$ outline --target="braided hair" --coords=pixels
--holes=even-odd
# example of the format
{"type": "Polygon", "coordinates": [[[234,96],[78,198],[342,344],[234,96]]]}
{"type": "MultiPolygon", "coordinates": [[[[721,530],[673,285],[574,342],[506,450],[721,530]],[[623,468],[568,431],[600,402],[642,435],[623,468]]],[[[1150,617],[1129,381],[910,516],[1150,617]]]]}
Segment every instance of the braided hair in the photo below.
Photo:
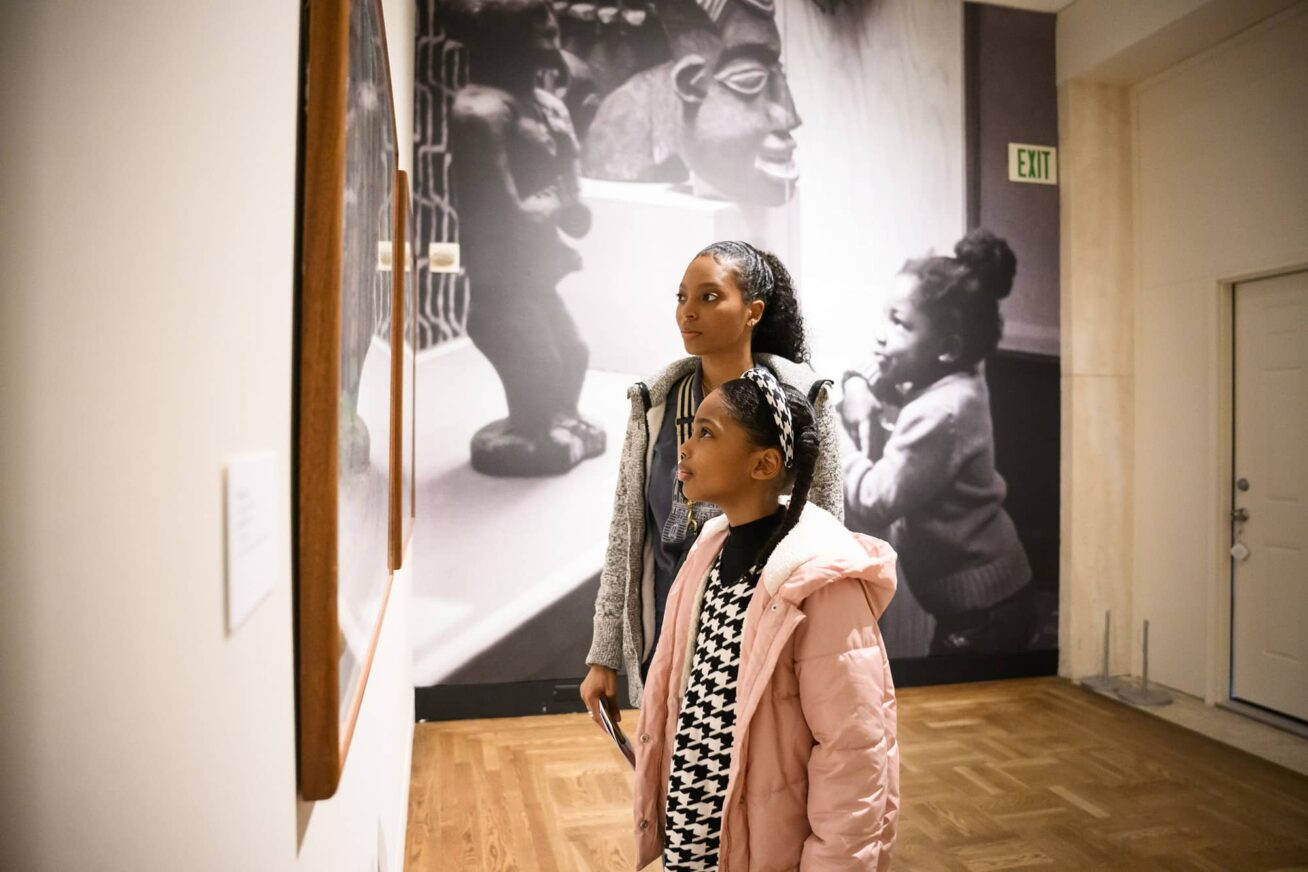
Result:
{"type": "Polygon", "coordinates": [[[1003,322],[998,303],[1011,293],[1017,266],[1016,256],[1006,241],[989,230],[978,228],[970,231],[955,245],[955,257],[929,256],[908,261],[901,271],[917,279],[916,295],[927,315],[947,330],[957,334],[961,340],[960,366],[967,368],[975,365],[995,349],[1002,335],[1003,322]]]}
{"type": "Polygon", "coordinates": [[[754,328],[751,342],[752,352],[778,355],[794,362],[808,362],[810,355],[802,315],[791,275],[778,257],[773,253],[761,250],[743,241],[721,241],[706,247],[697,256],[712,256],[718,263],[732,266],[747,303],[760,300],[766,304],[760,321],[754,328]]]}
{"type": "MultiPolygon", "coordinates": [[[[820,443],[815,412],[805,395],[791,386],[783,383],[782,387],[791,414],[795,448],[794,468],[787,470],[786,484],[791,486],[791,498],[783,519],[759,553],[755,562],[763,566],[780,541],[796,526],[807,500],[819,454],[820,443]]],[[[759,386],[746,378],[725,382],[719,389],[728,413],[745,431],[752,444],[759,447],[780,447],[780,436],[775,417],[759,386]]]]}

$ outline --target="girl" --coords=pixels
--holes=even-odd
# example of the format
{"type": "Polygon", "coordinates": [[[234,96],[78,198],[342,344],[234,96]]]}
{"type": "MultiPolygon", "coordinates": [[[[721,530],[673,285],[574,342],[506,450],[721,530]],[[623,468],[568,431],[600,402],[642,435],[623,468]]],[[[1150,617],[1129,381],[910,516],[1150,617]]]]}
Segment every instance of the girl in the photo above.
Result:
{"type": "Polygon", "coordinates": [[[617,670],[625,665],[631,705],[640,705],[643,678],[662,626],[667,595],[680,564],[705,522],[719,512],[711,503],[686,497],[675,477],[678,445],[686,440],[693,415],[704,394],[759,364],[811,398],[818,410],[820,453],[812,488],[812,500],[840,516],[843,512],[835,416],[828,404],[828,381],[820,379],[807,364],[809,354],[799,305],[789,273],[779,259],[744,242],[719,242],[701,251],[688,266],[677,293],[676,318],[688,356],[629,390],[632,408],[623,449],[606,556],[594,609],[593,640],[586,661],[590,668],[580,694],[596,720],[599,703],[604,699],[617,719],[617,670]]]}
{"type": "Polygon", "coordinates": [[[1030,566],[1011,519],[1002,508],[1007,486],[995,470],[989,396],[980,364],[996,347],[1003,329],[998,304],[1011,290],[1017,262],[1007,242],[980,228],[967,234],[955,247],[955,257],[928,256],[905,264],[886,307],[886,321],[877,336],[874,367],[867,375],[852,373],[844,377],[843,422],[856,444],[845,456],[842,473],[847,517],[853,530],[883,531],[899,555],[909,589],[937,622],[930,653],[996,653],[1024,649],[1036,624],[1030,566]],[[899,407],[898,419],[887,429],[881,414],[885,406],[899,407]]]}
{"type": "Polygon", "coordinates": [[[679,477],[689,498],[717,503],[725,514],[708,522],[677,578],[668,602],[667,626],[653,660],[637,731],[635,806],[638,869],[662,854],[664,872],[888,869],[898,814],[898,756],[893,682],[876,623],[895,590],[894,554],[884,542],[847,531],[835,516],[807,501],[820,448],[811,407],[802,394],[782,385],[766,370],[753,370],[706,396],[695,417],[692,436],[682,446],[679,477]],[[788,506],[779,497],[793,484],[788,506]]]}

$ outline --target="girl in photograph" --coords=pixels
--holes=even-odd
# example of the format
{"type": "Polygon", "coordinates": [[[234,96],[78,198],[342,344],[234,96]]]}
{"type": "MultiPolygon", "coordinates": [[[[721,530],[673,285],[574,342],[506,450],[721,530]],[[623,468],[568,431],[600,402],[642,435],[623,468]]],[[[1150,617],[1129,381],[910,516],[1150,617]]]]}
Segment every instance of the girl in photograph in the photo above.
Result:
{"type": "Polygon", "coordinates": [[[898,814],[898,755],[893,684],[877,621],[895,592],[895,554],[885,542],[847,531],[839,519],[808,501],[821,448],[812,408],[804,396],[758,368],[724,384],[703,400],[682,449],[678,474],[688,498],[716,503],[725,514],[708,521],[677,577],[667,604],[667,621],[650,668],[637,730],[635,803],[637,869],[662,856],[664,872],[795,870],[883,870],[889,867],[898,814]]]}
{"type": "Polygon", "coordinates": [[[989,394],[980,364],[996,347],[1003,331],[998,302],[1011,292],[1017,259],[1004,239],[978,228],[956,243],[954,257],[930,256],[909,261],[898,276],[876,338],[875,363],[867,373],[846,373],[841,408],[844,431],[854,442],[845,452],[842,469],[846,514],[851,529],[884,534],[899,555],[906,585],[937,622],[930,653],[1000,653],[1026,649],[1038,620],[1028,558],[1003,504],[1007,487],[995,469],[989,394]]]}
{"type": "Polygon", "coordinates": [[[729,241],[707,246],[690,263],[677,290],[675,316],[687,356],[629,389],[631,411],[623,448],[606,555],[594,609],[593,640],[586,659],[589,669],[580,693],[594,719],[603,699],[617,719],[617,671],[625,666],[631,705],[639,706],[644,675],[662,627],[666,600],[679,566],[705,522],[720,512],[711,502],[687,497],[676,478],[677,448],[689,437],[689,425],[703,396],[758,364],[811,399],[817,409],[819,449],[810,499],[839,516],[843,513],[835,414],[828,401],[829,381],[820,379],[808,364],[809,352],[799,304],[789,272],[776,256],[743,242],[729,241]]]}

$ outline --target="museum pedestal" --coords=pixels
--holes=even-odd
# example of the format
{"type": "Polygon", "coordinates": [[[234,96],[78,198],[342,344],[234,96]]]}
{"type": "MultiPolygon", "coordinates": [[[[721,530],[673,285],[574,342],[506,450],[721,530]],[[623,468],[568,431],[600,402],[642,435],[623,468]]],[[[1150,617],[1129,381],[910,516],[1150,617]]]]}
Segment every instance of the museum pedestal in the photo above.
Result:
{"type": "MultiPolygon", "coordinates": [[[[636,378],[628,374],[589,372],[581,395],[581,413],[608,432],[609,448],[602,456],[584,461],[564,475],[538,478],[503,478],[481,475],[470,466],[469,443],[475,430],[507,413],[501,384],[488,360],[467,339],[451,341],[419,355],[417,380],[418,512],[415,542],[412,608],[415,684],[420,687],[442,682],[452,672],[597,575],[603,560],[622,439],[630,409],[625,390],[636,378]]],[[[553,629],[573,633],[590,633],[587,625],[553,629]]],[[[571,674],[579,664],[569,662],[559,674],[571,674]]]]}

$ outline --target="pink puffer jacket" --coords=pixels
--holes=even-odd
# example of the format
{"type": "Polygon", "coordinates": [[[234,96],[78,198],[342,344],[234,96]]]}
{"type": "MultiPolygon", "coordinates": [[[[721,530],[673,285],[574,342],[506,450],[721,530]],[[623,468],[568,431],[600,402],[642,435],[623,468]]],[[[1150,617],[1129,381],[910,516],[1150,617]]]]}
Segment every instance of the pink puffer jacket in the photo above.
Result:
{"type": "MultiPolygon", "coordinates": [[[[877,622],[895,592],[895,554],[883,541],[848,532],[832,515],[810,504],[770,557],[746,613],[737,692],[737,715],[723,819],[720,870],[727,872],[888,870],[897,823],[899,800],[895,694],[877,622]]],[[[634,810],[638,870],[661,856],[669,771],[678,715],[687,682],[705,580],[728,532],[724,516],[707,523],[670,592],[663,632],[650,668],[636,734],[637,763],[634,810]]]]}

